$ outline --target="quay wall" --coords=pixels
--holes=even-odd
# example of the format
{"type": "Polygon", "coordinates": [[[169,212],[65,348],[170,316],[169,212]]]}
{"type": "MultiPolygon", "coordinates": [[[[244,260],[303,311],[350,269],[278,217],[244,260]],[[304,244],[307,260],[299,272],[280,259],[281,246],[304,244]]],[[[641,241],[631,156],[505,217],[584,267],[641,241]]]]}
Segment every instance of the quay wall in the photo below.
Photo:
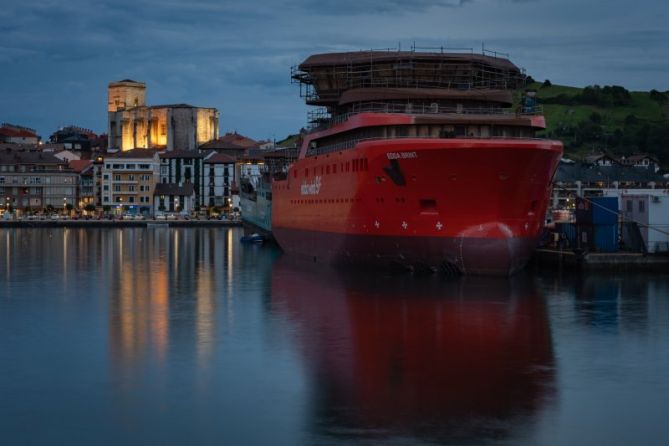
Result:
{"type": "Polygon", "coordinates": [[[175,220],[169,221],[143,220],[139,221],[111,220],[65,220],[51,221],[47,220],[43,221],[13,221],[0,221],[0,229],[5,228],[101,228],[117,227],[119,228],[130,227],[145,227],[158,226],[181,227],[230,227],[241,226],[241,222],[237,221],[205,220],[175,220]]]}

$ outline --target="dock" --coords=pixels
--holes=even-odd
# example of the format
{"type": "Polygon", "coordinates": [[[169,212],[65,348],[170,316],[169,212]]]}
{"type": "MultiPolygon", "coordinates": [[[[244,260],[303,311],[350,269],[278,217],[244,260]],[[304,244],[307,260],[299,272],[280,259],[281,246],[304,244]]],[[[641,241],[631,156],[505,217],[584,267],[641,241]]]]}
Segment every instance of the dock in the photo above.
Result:
{"type": "Polygon", "coordinates": [[[237,220],[155,220],[151,219],[145,220],[71,220],[0,220],[0,228],[101,228],[131,228],[162,227],[231,227],[242,226],[241,221],[237,220]]]}
{"type": "Polygon", "coordinates": [[[542,249],[536,249],[531,263],[537,268],[552,267],[585,271],[646,271],[650,272],[669,271],[669,255],[663,254],[648,254],[629,252],[599,253],[595,252],[587,252],[576,250],[542,249]]]}

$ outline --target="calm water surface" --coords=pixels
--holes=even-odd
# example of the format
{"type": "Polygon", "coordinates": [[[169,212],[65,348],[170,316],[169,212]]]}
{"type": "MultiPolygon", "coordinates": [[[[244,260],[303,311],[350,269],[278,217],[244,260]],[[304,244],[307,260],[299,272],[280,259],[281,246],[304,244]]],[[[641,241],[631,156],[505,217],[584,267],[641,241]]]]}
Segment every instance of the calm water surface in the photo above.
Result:
{"type": "Polygon", "coordinates": [[[505,279],[371,276],[294,263],[271,248],[240,245],[238,229],[20,229],[0,230],[0,445],[224,444],[237,445],[410,445],[417,444],[666,445],[669,437],[669,276],[591,276],[580,279],[548,272],[505,279]]]}

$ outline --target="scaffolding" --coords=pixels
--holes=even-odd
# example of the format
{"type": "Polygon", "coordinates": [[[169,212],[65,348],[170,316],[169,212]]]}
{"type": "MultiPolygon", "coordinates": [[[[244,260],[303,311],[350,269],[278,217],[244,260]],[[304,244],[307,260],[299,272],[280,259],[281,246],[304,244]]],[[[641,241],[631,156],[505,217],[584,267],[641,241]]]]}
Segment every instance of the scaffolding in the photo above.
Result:
{"type": "Polygon", "coordinates": [[[525,83],[525,74],[507,59],[498,56],[504,54],[483,49],[481,54],[475,54],[471,49],[461,52],[445,52],[443,47],[437,52],[417,52],[413,47],[411,51],[371,51],[313,56],[297,67],[291,69],[291,79],[300,85],[300,95],[311,105],[335,106],[343,93],[348,90],[369,88],[416,89],[445,89],[461,91],[480,90],[515,90],[525,83]]]}

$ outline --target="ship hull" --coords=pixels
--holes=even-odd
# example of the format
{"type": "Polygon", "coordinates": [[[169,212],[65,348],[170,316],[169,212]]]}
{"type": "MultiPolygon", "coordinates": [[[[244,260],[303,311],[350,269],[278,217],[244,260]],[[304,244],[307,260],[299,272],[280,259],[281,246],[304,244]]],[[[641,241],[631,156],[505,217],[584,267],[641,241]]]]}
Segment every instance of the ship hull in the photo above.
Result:
{"type": "Polygon", "coordinates": [[[243,225],[253,232],[258,232],[262,234],[267,238],[272,238],[272,203],[267,197],[269,192],[271,191],[269,182],[265,183],[261,178],[257,185],[257,189],[252,192],[241,193],[240,197],[241,217],[243,225]]]}
{"type": "Polygon", "coordinates": [[[342,234],[281,228],[275,231],[282,247],[288,254],[306,257],[315,262],[323,262],[336,266],[368,269],[405,270],[416,272],[440,271],[448,274],[455,273],[489,275],[511,275],[523,268],[531,256],[536,244],[536,238],[511,237],[502,239],[481,237],[436,237],[374,236],[354,234],[342,234]]]}
{"type": "Polygon", "coordinates": [[[375,140],[359,144],[355,149],[299,159],[292,167],[287,180],[273,183],[273,233],[278,243],[287,253],[337,265],[362,265],[368,267],[404,267],[414,270],[421,269],[455,271],[466,274],[510,275],[522,268],[530,257],[542,230],[550,189],[550,183],[562,151],[560,143],[538,140],[417,139],[375,140]]]}

